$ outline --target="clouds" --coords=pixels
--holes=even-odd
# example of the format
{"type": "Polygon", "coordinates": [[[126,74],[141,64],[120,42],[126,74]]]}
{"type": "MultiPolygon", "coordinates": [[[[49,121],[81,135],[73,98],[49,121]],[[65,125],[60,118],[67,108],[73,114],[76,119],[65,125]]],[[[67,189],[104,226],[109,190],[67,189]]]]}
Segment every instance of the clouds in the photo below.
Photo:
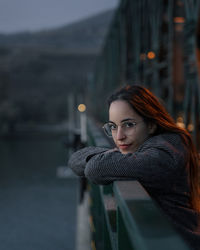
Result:
{"type": "Polygon", "coordinates": [[[4,32],[8,33],[29,30],[36,30],[52,28],[67,24],[81,19],[86,17],[117,6],[119,0],[33,0],[0,0],[0,33],[4,32]]]}

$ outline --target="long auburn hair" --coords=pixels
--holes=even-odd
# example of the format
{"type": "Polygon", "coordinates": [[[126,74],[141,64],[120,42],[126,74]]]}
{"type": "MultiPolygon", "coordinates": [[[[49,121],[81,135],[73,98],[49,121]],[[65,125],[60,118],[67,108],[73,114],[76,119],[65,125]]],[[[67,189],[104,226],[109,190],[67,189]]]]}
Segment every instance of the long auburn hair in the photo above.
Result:
{"type": "Polygon", "coordinates": [[[154,134],[158,134],[166,132],[178,133],[182,137],[183,143],[187,146],[189,156],[188,160],[187,169],[189,177],[189,181],[191,196],[191,205],[193,209],[200,212],[200,172],[199,167],[198,154],[193,142],[191,136],[187,130],[179,127],[177,125],[165,108],[159,101],[157,97],[151,92],[147,89],[141,86],[135,85],[129,85],[122,88],[110,96],[108,100],[109,107],[113,101],[119,100],[123,100],[127,102],[138,114],[142,116],[145,122],[150,122],[156,124],[157,128],[154,134]]]}

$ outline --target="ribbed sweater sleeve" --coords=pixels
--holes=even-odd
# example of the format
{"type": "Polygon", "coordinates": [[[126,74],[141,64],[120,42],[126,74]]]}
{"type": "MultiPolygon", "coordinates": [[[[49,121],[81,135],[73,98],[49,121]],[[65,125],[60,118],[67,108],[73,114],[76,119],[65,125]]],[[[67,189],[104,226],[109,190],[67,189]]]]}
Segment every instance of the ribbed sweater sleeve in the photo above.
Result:
{"type": "Polygon", "coordinates": [[[186,152],[182,142],[180,136],[172,134],[165,137],[159,136],[155,136],[149,139],[134,153],[122,154],[118,151],[111,151],[105,148],[93,147],[88,147],[78,151],[73,154],[69,161],[69,165],[76,174],[80,176],[85,176],[94,183],[99,184],[108,184],[116,180],[124,180],[135,179],[139,181],[145,186],[155,188],[163,187],[168,188],[176,178],[176,174],[180,171],[181,167],[185,172],[186,152]]]}
{"type": "Polygon", "coordinates": [[[158,144],[154,141],[153,143],[147,142],[140,151],[134,153],[122,154],[119,152],[106,152],[95,155],[87,162],[85,170],[85,176],[91,181],[97,184],[108,184],[113,181],[118,180],[122,180],[135,179],[139,181],[147,187],[155,188],[168,188],[176,177],[176,173],[179,172],[181,167],[184,169],[185,163],[184,165],[185,158],[182,151],[178,150],[170,144],[163,141],[158,144]]]}
{"type": "Polygon", "coordinates": [[[90,158],[97,154],[102,153],[108,150],[107,148],[93,147],[86,147],[84,148],[79,150],[73,153],[70,158],[68,162],[68,167],[70,167],[73,171],[73,172],[79,176],[85,176],[84,172],[86,165],[90,158]]]}

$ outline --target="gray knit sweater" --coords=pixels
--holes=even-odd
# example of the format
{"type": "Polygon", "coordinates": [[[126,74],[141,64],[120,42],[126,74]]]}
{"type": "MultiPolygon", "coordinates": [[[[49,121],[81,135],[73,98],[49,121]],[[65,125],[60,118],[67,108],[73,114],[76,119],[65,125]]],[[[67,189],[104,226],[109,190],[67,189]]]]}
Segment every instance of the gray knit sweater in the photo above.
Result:
{"type": "Polygon", "coordinates": [[[159,206],[193,249],[200,250],[200,215],[191,208],[189,203],[190,193],[188,182],[188,178],[186,170],[186,166],[188,161],[188,155],[187,150],[182,141],[181,137],[176,134],[169,133],[165,134],[154,136],[146,140],[135,153],[122,154],[118,151],[111,151],[105,148],[93,147],[86,147],[74,153],[69,160],[69,166],[78,176],[85,176],[94,183],[99,184],[107,184],[117,180],[137,180],[141,183],[152,198],[159,206]]]}

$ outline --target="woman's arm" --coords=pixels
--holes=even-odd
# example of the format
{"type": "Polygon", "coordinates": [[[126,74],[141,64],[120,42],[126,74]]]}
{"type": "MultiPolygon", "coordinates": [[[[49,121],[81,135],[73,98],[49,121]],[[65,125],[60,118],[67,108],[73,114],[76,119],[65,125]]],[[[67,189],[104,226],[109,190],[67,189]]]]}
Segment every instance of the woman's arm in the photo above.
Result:
{"type": "Polygon", "coordinates": [[[70,158],[68,162],[68,165],[73,171],[75,173],[79,176],[84,176],[84,172],[86,164],[89,160],[92,157],[97,154],[102,153],[110,149],[105,148],[95,147],[86,147],[84,148],[79,150],[73,153],[70,158]]]}
{"type": "Polygon", "coordinates": [[[121,180],[136,179],[146,186],[152,187],[156,187],[166,185],[166,189],[174,181],[177,176],[177,168],[180,172],[180,169],[184,170],[186,162],[186,153],[182,144],[179,144],[179,148],[175,147],[171,144],[165,141],[157,143],[153,140],[144,145],[143,149],[139,151],[134,153],[122,154],[119,152],[104,152],[94,156],[87,162],[85,170],[85,176],[91,181],[97,184],[108,184],[116,180],[121,180]]]}

